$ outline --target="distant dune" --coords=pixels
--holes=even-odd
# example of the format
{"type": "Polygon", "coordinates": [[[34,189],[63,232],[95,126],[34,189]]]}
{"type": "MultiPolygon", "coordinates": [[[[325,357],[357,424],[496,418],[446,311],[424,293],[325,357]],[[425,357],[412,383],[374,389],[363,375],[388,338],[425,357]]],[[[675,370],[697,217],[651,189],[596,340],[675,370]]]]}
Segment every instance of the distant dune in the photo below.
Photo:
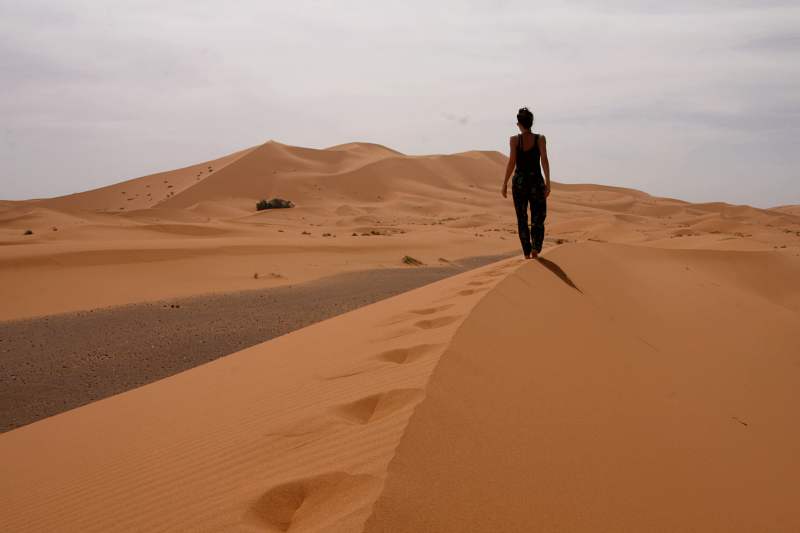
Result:
{"type": "MultiPolygon", "coordinates": [[[[0,531],[267,531],[271,532],[800,531],[800,514],[795,499],[800,439],[794,404],[800,384],[800,213],[795,205],[765,209],[719,202],[693,203],[620,187],[554,182],[548,205],[545,248],[541,261],[511,258],[372,304],[173,376],[0,435],[0,531]]],[[[512,203],[499,194],[506,157],[494,151],[411,157],[376,144],[351,143],[318,150],[270,142],[209,162],[59,198],[0,204],[0,321],[204,293],[257,289],[368,269],[443,264],[459,258],[519,251],[512,203]],[[257,199],[291,199],[296,208],[255,211],[257,199]]]]}
{"type": "MultiPolygon", "coordinates": [[[[506,158],[497,152],[475,151],[446,155],[408,156],[374,143],[349,143],[321,150],[290,146],[271,141],[218,159],[85,192],[49,199],[0,203],[0,296],[16,305],[0,307],[0,320],[165,298],[299,282],[339,272],[402,265],[399,259],[408,254],[427,264],[469,256],[503,253],[518,249],[512,204],[499,194],[506,158]],[[295,209],[255,212],[256,201],[274,197],[289,199],[297,205],[295,209]],[[254,281],[254,272],[279,271],[284,277],[254,281]]],[[[629,188],[554,182],[548,209],[546,247],[565,242],[602,241],[637,243],[660,247],[768,250],[797,245],[800,217],[791,206],[769,210],[721,203],[694,203],[658,197],[629,188]]]]}
{"type": "Polygon", "coordinates": [[[797,216],[800,215],[800,205],[788,205],[784,206],[774,207],[771,209],[773,210],[793,215],[797,216]]]}

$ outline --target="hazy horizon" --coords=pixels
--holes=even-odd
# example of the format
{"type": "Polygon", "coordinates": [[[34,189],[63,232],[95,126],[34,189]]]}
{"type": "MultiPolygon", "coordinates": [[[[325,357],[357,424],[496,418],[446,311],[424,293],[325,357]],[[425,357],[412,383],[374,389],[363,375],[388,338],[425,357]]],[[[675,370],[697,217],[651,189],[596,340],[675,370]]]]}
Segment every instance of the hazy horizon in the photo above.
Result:
{"type": "Polygon", "coordinates": [[[689,201],[721,201],[765,207],[800,203],[800,155],[793,145],[800,129],[800,4],[787,1],[638,2],[577,0],[543,3],[415,2],[386,5],[350,1],[327,5],[299,1],[288,5],[248,1],[231,8],[204,1],[160,3],[149,0],[115,2],[113,8],[84,0],[15,2],[0,0],[0,69],[2,126],[0,200],[47,197],[85,190],[210,159],[272,139],[287,144],[318,148],[356,141],[379,143],[408,154],[452,153],[470,150],[506,150],[517,107],[527,105],[537,115],[534,130],[547,134],[554,182],[611,184],[689,201]]]}

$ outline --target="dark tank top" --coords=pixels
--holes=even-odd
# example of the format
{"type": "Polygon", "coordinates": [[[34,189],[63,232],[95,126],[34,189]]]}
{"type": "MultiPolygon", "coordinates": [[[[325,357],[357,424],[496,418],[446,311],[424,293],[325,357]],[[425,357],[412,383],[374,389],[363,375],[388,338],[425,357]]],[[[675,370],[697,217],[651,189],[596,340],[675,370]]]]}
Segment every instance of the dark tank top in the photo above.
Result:
{"type": "Polygon", "coordinates": [[[516,159],[516,169],[523,173],[531,173],[538,177],[541,177],[540,155],[538,145],[538,134],[534,134],[534,142],[532,147],[526,151],[523,150],[523,139],[522,134],[518,134],[518,139],[516,159]]]}

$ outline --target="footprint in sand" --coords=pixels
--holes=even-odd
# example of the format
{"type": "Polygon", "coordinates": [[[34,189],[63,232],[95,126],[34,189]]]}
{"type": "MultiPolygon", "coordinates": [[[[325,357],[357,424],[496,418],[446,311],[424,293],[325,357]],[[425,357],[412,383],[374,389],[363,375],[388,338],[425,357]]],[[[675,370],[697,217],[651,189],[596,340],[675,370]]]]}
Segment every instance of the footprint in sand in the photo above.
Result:
{"type": "Polygon", "coordinates": [[[317,521],[323,520],[329,521],[332,515],[346,515],[358,509],[379,484],[380,480],[372,476],[364,474],[355,475],[344,472],[332,472],[312,477],[290,481],[271,488],[255,501],[250,507],[243,518],[246,523],[274,532],[290,531],[299,528],[316,530],[316,526],[325,526],[317,521]]]}
{"type": "Polygon", "coordinates": [[[457,293],[460,296],[467,296],[475,294],[477,292],[484,292],[483,290],[469,289],[464,289],[466,290],[462,290],[457,293]]]}
{"type": "Polygon", "coordinates": [[[425,330],[441,328],[459,320],[463,317],[462,316],[456,315],[451,315],[449,316],[443,316],[435,318],[423,320],[418,321],[414,324],[417,328],[425,330]]]}
{"type": "Polygon", "coordinates": [[[333,414],[351,423],[362,425],[381,419],[410,405],[417,403],[423,397],[423,392],[419,389],[396,389],[387,392],[371,395],[349,403],[333,408],[333,414]]]}
{"type": "Polygon", "coordinates": [[[420,315],[424,315],[433,314],[440,311],[443,311],[452,307],[453,307],[453,304],[449,304],[445,305],[417,310],[412,310],[409,312],[420,315]]]}
{"type": "Polygon", "coordinates": [[[437,344],[421,344],[405,348],[399,348],[385,351],[377,355],[376,358],[381,361],[397,364],[407,364],[413,362],[438,349],[440,349],[445,345],[437,344]]]}
{"type": "MultiPolygon", "coordinates": [[[[445,345],[439,344],[421,344],[405,348],[398,348],[385,351],[374,356],[375,359],[381,362],[399,365],[409,364],[422,358],[437,349],[441,349],[445,345]]],[[[375,371],[386,367],[379,365],[370,366],[335,375],[321,376],[321,379],[328,381],[352,377],[375,371]]]]}

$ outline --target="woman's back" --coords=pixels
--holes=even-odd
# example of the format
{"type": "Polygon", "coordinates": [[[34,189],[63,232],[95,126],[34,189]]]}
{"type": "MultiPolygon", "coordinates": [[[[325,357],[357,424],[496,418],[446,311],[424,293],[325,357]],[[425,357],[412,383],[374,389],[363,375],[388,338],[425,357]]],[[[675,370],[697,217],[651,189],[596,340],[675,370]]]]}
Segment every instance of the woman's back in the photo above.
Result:
{"type": "Polygon", "coordinates": [[[541,177],[540,154],[538,144],[539,138],[538,134],[530,133],[518,134],[516,154],[516,167],[520,172],[531,173],[541,177]]]}

